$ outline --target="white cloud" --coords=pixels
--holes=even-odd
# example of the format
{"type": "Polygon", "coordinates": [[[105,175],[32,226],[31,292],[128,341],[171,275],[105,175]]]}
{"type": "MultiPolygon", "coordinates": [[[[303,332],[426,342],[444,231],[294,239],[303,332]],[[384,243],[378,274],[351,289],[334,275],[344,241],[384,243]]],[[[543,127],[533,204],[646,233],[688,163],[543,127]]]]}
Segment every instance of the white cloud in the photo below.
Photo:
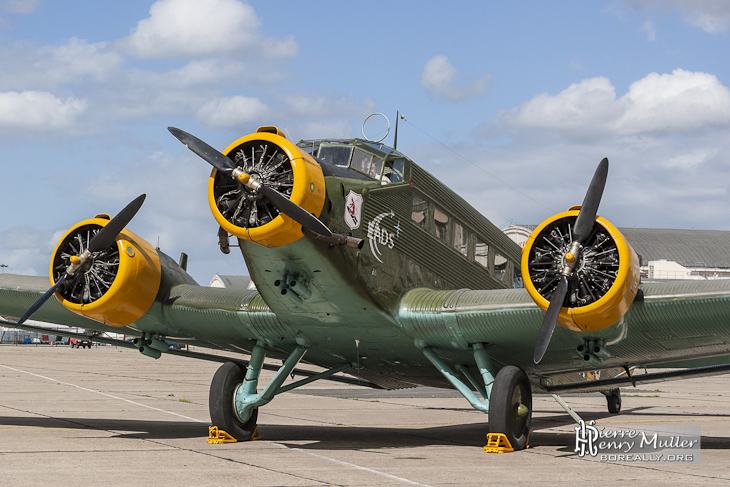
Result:
{"type": "Polygon", "coordinates": [[[730,3],[726,0],[625,0],[627,5],[631,8],[637,11],[641,11],[654,9],[665,12],[670,12],[677,9],[681,12],[684,22],[692,26],[697,27],[709,33],[714,33],[723,32],[730,28],[730,3]]]}
{"type": "Polygon", "coordinates": [[[83,81],[87,78],[97,82],[107,80],[115,74],[122,66],[124,61],[121,55],[109,49],[108,43],[91,43],[74,37],[69,40],[67,44],[59,46],[45,46],[38,51],[38,61],[34,67],[36,70],[40,65],[44,69],[46,78],[45,82],[63,83],[83,81]]]}
{"type": "Polygon", "coordinates": [[[677,69],[671,74],[662,74],[652,73],[642,79],[631,84],[628,93],[620,100],[625,106],[624,116],[618,121],[618,129],[623,133],[661,132],[688,133],[715,126],[725,126],[730,124],[730,91],[714,75],[677,69]]]}
{"type": "Polygon", "coordinates": [[[516,108],[501,112],[496,119],[497,125],[513,130],[534,129],[560,134],[569,138],[609,137],[654,133],[667,133],[684,134],[696,132],[708,127],[730,126],[730,91],[714,75],[677,69],[670,74],[651,73],[644,78],[631,84],[627,93],[617,99],[615,88],[607,78],[601,77],[586,79],[572,85],[556,95],[540,94],[516,108]]]}
{"type": "Polygon", "coordinates": [[[334,95],[330,96],[322,95],[309,95],[293,94],[285,97],[283,110],[285,118],[302,118],[307,119],[338,118],[351,116],[363,119],[374,110],[375,102],[371,99],[367,99],[360,103],[345,95],[334,95]]]}
{"type": "Polygon", "coordinates": [[[32,131],[63,130],[71,128],[80,114],[87,108],[87,101],[75,98],[60,99],[48,92],[32,91],[15,92],[15,91],[0,93],[0,129],[14,131],[32,131]]]}
{"type": "Polygon", "coordinates": [[[29,14],[35,12],[38,6],[38,0],[2,0],[0,3],[0,8],[5,11],[21,14],[29,14]]]}
{"type": "Polygon", "coordinates": [[[720,151],[716,148],[712,149],[696,148],[683,153],[676,154],[662,162],[661,166],[670,169],[691,169],[709,161],[718,155],[720,151]]]}
{"type": "Polygon", "coordinates": [[[259,99],[254,97],[236,96],[214,99],[203,105],[197,112],[197,117],[200,122],[211,127],[231,127],[259,120],[265,116],[269,111],[268,107],[259,99]]]}
{"type": "Polygon", "coordinates": [[[329,138],[349,138],[353,137],[353,128],[350,120],[341,119],[328,122],[311,122],[292,130],[292,134],[295,142],[301,140],[329,138]]]}
{"type": "Polygon", "coordinates": [[[108,43],[92,43],[76,38],[70,38],[67,43],[60,45],[50,45],[34,48],[26,44],[19,43],[7,48],[0,47],[0,63],[3,67],[3,75],[0,79],[0,89],[9,90],[52,90],[62,85],[76,85],[87,82],[98,83],[117,80],[121,74],[125,59],[112,49],[108,43]]]}
{"type": "Polygon", "coordinates": [[[642,29],[647,35],[647,40],[650,42],[654,42],[656,39],[656,28],[653,22],[649,20],[648,20],[643,23],[642,29]]]}
{"type": "Polygon", "coordinates": [[[453,102],[462,102],[473,98],[482,96],[486,93],[488,84],[491,78],[488,76],[482,78],[470,84],[464,84],[460,85],[456,84],[458,76],[458,71],[445,55],[437,55],[428,60],[424,66],[421,78],[420,84],[425,91],[453,102]]]}
{"type": "MultiPolygon", "coordinates": [[[[258,29],[260,22],[253,8],[237,0],[159,0],[151,6],[149,17],[140,21],[130,36],[120,41],[120,45],[137,57],[155,59],[164,58],[191,59],[223,53],[248,50],[255,46],[259,38],[258,29]]],[[[268,40],[266,54],[277,57],[288,56],[296,52],[297,46],[294,38],[290,36],[282,40],[268,40]]]]}

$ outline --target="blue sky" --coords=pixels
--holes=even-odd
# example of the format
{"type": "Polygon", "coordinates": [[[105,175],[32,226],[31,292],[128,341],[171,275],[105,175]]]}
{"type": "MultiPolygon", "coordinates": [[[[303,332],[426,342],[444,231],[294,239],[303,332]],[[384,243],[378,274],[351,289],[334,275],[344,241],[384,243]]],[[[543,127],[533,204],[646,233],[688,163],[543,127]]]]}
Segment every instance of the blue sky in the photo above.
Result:
{"type": "MultiPolygon", "coordinates": [[[[262,124],[284,126],[294,139],[361,136],[362,121],[372,112],[384,112],[394,124],[396,110],[407,118],[399,127],[399,149],[451,186],[497,225],[513,222],[534,223],[581,201],[595,166],[605,156],[612,162],[600,213],[619,226],[718,229],[729,230],[730,145],[730,3],[722,0],[679,0],[467,2],[242,2],[235,0],[86,1],[0,0],[0,162],[2,169],[0,259],[8,272],[45,275],[54,243],[73,223],[101,212],[115,213],[142,191],[149,197],[130,228],[169,254],[189,253],[191,274],[203,284],[215,274],[246,273],[240,254],[221,255],[216,246],[216,225],[208,209],[205,191],[210,168],[180,145],[165,129],[170,125],[181,127],[221,149],[262,124]]],[[[367,127],[369,136],[381,129],[376,120],[367,127]]]]}

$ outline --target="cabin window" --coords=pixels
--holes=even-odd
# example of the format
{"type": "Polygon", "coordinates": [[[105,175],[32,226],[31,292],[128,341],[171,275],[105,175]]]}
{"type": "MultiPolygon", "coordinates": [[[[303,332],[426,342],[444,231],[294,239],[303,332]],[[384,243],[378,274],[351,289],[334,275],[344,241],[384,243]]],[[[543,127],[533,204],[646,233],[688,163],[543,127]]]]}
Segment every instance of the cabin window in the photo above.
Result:
{"type": "Polygon", "coordinates": [[[425,228],[428,208],[428,204],[427,201],[414,192],[413,194],[412,220],[420,226],[425,228]]]}
{"type": "Polygon", "coordinates": [[[385,162],[385,165],[382,178],[382,184],[387,184],[401,182],[403,181],[403,173],[404,161],[401,157],[401,159],[391,160],[385,162]]]}
{"type": "Polygon", "coordinates": [[[468,254],[468,232],[460,223],[456,222],[454,224],[454,248],[466,257],[468,254]]]}
{"type": "Polygon", "coordinates": [[[352,146],[341,146],[321,145],[319,151],[318,158],[325,163],[331,164],[342,167],[347,167],[350,161],[350,157],[352,153],[352,146]]]}
{"type": "Polygon", "coordinates": [[[436,237],[440,239],[441,241],[446,242],[448,241],[448,233],[447,235],[449,218],[447,214],[443,212],[440,208],[436,207],[434,209],[434,228],[436,237]]]}
{"type": "Polygon", "coordinates": [[[507,259],[498,252],[497,251],[495,255],[494,276],[495,278],[501,281],[504,277],[507,269],[507,259]]]}
{"type": "Polygon", "coordinates": [[[477,237],[474,256],[474,260],[486,269],[489,269],[489,245],[478,238],[477,237]]]}
{"type": "Polygon", "coordinates": [[[513,287],[516,288],[524,288],[524,284],[521,273],[518,269],[514,269],[513,276],[513,287]]]}

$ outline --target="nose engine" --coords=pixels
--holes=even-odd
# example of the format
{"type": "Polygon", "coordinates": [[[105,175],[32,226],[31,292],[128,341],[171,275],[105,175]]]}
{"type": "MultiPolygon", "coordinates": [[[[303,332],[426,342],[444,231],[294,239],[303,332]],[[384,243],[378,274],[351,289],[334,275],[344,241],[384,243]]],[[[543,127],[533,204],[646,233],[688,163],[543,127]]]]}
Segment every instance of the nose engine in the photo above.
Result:
{"type": "MultiPolygon", "coordinates": [[[[319,216],[323,208],[326,195],[324,177],[321,167],[311,156],[286,139],[276,127],[262,127],[255,133],[236,140],[223,153],[231,159],[234,165],[254,180],[278,192],[310,214],[319,216]]],[[[247,186],[231,176],[214,168],[209,179],[208,192],[210,207],[214,216],[223,229],[235,236],[268,247],[276,247],[289,244],[302,237],[301,225],[281,212],[263,193],[247,186]]]]}

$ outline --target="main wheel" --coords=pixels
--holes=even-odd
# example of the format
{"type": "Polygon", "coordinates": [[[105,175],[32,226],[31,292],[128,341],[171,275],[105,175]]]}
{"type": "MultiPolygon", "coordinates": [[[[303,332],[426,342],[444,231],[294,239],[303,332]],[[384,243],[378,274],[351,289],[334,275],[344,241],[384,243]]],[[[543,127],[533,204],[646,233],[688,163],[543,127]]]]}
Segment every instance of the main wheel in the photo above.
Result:
{"type": "Polygon", "coordinates": [[[607,401],[608,411],[611,414],[619,414],[621,410],[621,398],[620,391],[621,390],[618,389],[611,391],[611,394],[606,396],[607,401]]]}
{"type": "Polygon", "coordinates": [[[505,435],[514,449],[519,450],[524,449],[527,445],[531,423],[532,405],[531,387],[528,377],[520,368],[513,366],[506,366],[500,370],[496,377],[490,394],[489,411],[489,433],[500,433],[505,435]]]}
{"type": "Polygon", "coordinates": [[[257,425],[258,408],[254,409],[250,418],[245,423],[240,420],[235,410],[235,391],[243,382],[245,375],[244,369],[232,362],[227,362],[218,369],[212,380],[209,395],[209,411],[212,424],[240,441],[246,441],[251,440],[257,425]]]}

